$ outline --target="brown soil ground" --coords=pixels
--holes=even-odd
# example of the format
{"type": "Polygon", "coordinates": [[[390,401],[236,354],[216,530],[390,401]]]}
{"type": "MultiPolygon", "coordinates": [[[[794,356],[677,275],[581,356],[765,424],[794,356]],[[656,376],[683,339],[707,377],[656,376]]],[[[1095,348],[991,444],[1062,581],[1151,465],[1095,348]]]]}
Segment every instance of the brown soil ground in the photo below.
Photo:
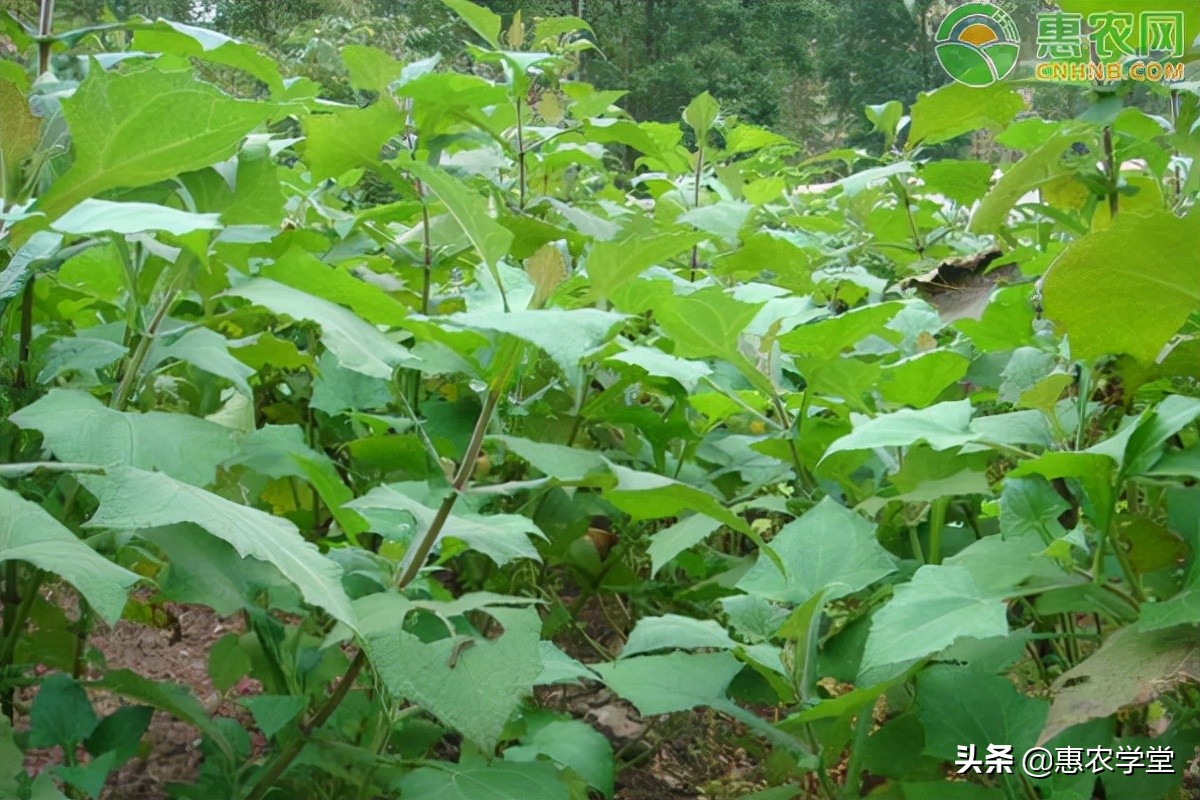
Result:
{"type": "MultiPolygon", "coordinates": [[[[616,800],[665,800],[738,798],[764,787],[755,764],[736,743],[745,733],[739,726],[707,710],[644,721],[632,707],[600,685],[539,688],[536,698],[544,705],[588,721],[611,740],[620,764],[628,764],[617,776],[616,800]]],[[[219,696],[208,677],[208,654],[213,644],[229,632],[242,629],[239,618],[221,619],[205,606],[169,604],[163,607],[175,622],[163,629],[123,621],[112,627],[99,623],[88,640],[107,669],[129,669],[153,680],[183,683],[213,714],[246,717],[239,707],[219,696]]],[[[156,711],[140,754],[111,776],[100,800],[166,800],[168,784],[191,782],[200,764],[199,734],[193,727],[156,711]]],[[[606,647],[619,649],[620,637],[592,601],[581,616],[585,629],[606,647]]],[[[57,751],[39,750],[28,753],[25,766],[32,775],[61,758],[57,751]]],[[[107,692],[92,693],[98,715],[108,715],[125,701],[107,692]]],[[[563,643],[568,651],[595,661],[596,654],[569,641],[563,643]]],[[[70,617],[75,613],[69,592],[60,601],[70,617]]],[[[100,670],[94,667],[88,677],[96,677],[100,670]]]]}

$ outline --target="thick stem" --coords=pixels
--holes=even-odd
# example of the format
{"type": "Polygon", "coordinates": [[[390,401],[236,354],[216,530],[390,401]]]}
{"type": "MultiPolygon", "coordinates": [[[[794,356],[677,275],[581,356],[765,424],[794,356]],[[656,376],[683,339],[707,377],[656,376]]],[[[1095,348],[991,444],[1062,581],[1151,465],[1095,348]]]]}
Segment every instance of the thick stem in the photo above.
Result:
{"type": "Polygon", "coordinates": [[[1113,138],[1111,126],[1106,126],[1103,131],[1103,143],[1108,183],[1108,204],[1111,218],[1115,218],[1119,210],[1119,198],[1118,189],[1119,175],[1118,166],[1116,162],[1113,138]]]}
{"type": "Polygon", "coordinates": [[[527,172],[526,153],[524,145],[524,140],[522,116],[522,98],[518,95],[515,100],[518,167],[519,171],[519,208],[523,210],[526,204],[527,180],[527,172]]]}
{"type": "Polygon", "coordinates": [[[428,316],[430,308],[431,285],[432,277],[432,249],[430,220],[423,182],[417,181],[418,192],[422,203],[423,258],[423,280],[421,306],[421,314],[428,316]]]}
{"type": "Polygon", "coordinates": [[[949,497],[943,497],[934,501],[931,507],[930,518],[930,542],[928,560],[929,564],[937,565],[941,563],[942,555],[941,543],[949,501],[949,497]]]}
{"type": "MultiPolygon", "coordinates": [[[[482,447],[482,443],[503,387],[495,387],[488,393],[461,464],[452,482],[452,490],[443,501],[428,529],[414,550],[396,584],[399,589],[406,587],[419,573],[439,536],[461,491],[465,488],[482,447]]],[[[336,688],[310,721],[301,726],[300,734],[274,756],[268,769],[259,777],[244,800],[261,800],[307,745],[313,732],[324,724],[343,701],[367,662],[366,650],[360,649],[336,688]]]]}
{"type": "Polygon", "coordinates": [[[244,800],[261,800],[309,742],[312,732],[321,727],[333,714],[349,692],[367,662],[365,651],[360,649],[337,686],[311,720],[301,726],[299,735],[292,739],[287,746],[276,755],[270,766],[260,777],[251,790],[246,796],[244,800]]]}
{"type": "Polygon", "coordinates": [[[398,587],[403,588],[413,581],[423,566],[447,521],[460,493],[466,486],[482,447],[483,439],[499,399],[499,391],[493,390],[487,395],[466,451],[452,482],[451,490],[442,502],[429,528],[413,550],[397,582],[398,587]]]}
{"type": "Polygon", "coordinates": [[[41,0],[39,19],[39,36],[43,38],[39,43],[39,75],[44,74],[49,68],[52,43],[45,37],[49,37],[52,31],[55,6],[55,0],[41,0]]]}
{"type": "Polygon", "coordinates": [[[175,276],[149,323],[135,350],[127,360],[120,384],[113,396],[110,407],[117,410],[124,410],[130,398],[133,388],[136,384],[145,358],[161,324],[181,290],[188,274],[188,262],[181,263],[175,276]]]}
{"type": "MultiPolygon", "coordinates": [[[[704,164],[704,145],[703,138],[697,141],[698,147],[695,173],[694,178],[693,208],[699,208],[701,189],[701,183],[704,164]]],[[[690,264],[691,262],[690,280],[694,282],[698,265],[698,244],[692,247],[690,264]]]]}
{"type": "MultiPolygon", "coordinates": [[[[32,323],[35,277],[31,275],[23,290],[20,311],[18,361],[15,379],[15,388],[24,388],[28,382],[27,370],[32,334],[32,323]]],[[[38,71],[39,76],[49,71],[52,44],[48,39],[53,27],[55,0],[41,0],[38,30],[41,41],[39,42],[38,71]]]]}
{"type": "Polygon", "coordinates": [[[32,326],[35,276],[30,275],[22,293],[20,309],[18,355],[18,360],[14,384],[15,389],[24,389],[28,384],[27,374],[32,334],[32,326]]]}

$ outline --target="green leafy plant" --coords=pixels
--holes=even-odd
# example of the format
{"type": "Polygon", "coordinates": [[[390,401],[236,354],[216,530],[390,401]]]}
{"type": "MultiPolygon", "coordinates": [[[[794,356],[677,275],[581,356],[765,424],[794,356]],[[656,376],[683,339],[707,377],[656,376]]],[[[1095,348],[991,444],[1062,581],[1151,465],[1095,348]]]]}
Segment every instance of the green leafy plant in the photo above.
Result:
{"type": "Polygon", "coordinates": [[[1110,92],[1064,123],[1024,116],[1025,99],[1003,83],[980,91],[954,85],[867,111],[888,152],[846,150],[806,159],[788,139],[740,120],[706,92],[684,107],[678,123],[638,122],[613,104],[619,95],[577,79],[588,24],[576,18],[506,19],[464,0],[445,1],[472,31],[470,73],[354,45],[340,57],[361,105],[331,102],[313,80],[291,80],[256,47],[188,26],[134,19],[61,34],[0,17],[4,32],[45,73],[51,53],[76,63],[82,78],[34,81],[16,64],[0,65],[0,407],[1,696],[7,721],[0,722],[0,791],[16,797],[97,796],[109,773],[136,753],[152,707],[198,728],[204,765],[176,797],[612,798],[620,772],[662,742],[659,717],[705,710],[737,723],[761,762],[756,798],[1181,798],[1184,765],[1199,743],[1200,479],[1200,260],[1195,171],[1197,94],[1175,91],[1172,120],[1152,117],[1110,92]],[[162,602],[199,603],[240,622],[206,657],[224,714],[201,704],[189,688],[105,667],[87,642],[95,624],[147,620],[162,602]],[[1175,772],[955,773],[962,747],[985,753],[989,744],[1072,749],[1172,748],[1175,772]],[[538,702],[538,686],[603,686],[651,722],[637,742],[616,746],[585,720],[538,702]],[[994,181],[989,163],[933,158],[929,148],[979,130],[1022,155],[994,181]],[[27,748],[60,747],[62,765],[31,780],[18,766],[27,748]],[[103,690],[134,702],[99,720],[87,691],[103,690]],[[43,589],[71,586],[79,613],[66,614],[43,589]],[[127,32],[128,52],[97,52],[96,36],[127,32]],[[810,183],[833,167],[846,175],[829,186],[810,183]]]}

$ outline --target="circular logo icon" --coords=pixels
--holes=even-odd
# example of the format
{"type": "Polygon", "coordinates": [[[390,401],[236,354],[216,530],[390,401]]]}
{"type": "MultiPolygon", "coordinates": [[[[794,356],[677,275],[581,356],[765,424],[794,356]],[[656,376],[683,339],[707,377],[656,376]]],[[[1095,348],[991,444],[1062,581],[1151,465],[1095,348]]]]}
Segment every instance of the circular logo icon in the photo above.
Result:
{"type": "Polygon", "coordinates": [[[1015,69],[1019,54],[1020,36],[1016,24],[1008,13],[992,4],[983,2],[970,2],[950,12],[939,27],[935,36],[937,57],[945,70],[954,80],[972,87],[986,87],[1006,77],[1015,69]]]}

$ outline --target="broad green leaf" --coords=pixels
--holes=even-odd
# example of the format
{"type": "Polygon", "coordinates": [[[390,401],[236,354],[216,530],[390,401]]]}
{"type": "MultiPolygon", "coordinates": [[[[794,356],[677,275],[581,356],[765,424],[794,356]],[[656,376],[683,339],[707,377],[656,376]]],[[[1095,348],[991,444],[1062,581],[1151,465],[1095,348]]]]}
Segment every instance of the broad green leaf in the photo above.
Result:
{"type": "Polygon", "coordinates": [[[968,206],[983,197],[989,189],[994,169],[991,164],[978,161],[937,160],[921,166],[920,175],[927,189],[934,191],[959,204],[968,206]]]}
{"type": "Polygon", "coordinates": [[[84,476],[85,485],[99,500],[99,508],[85,527],[115,530],[135,530],[187,523],[198,525],[234,547],[240,555],[269,562],[294,584],[307,602],[326,611],[334,618],[352,627],[355,623],[350,602],[341,586],[341,569],[302,537],[292,522],[234,502],[161,474],[128,467],[111,470],[106,477],[84,476]]]}
{"type": "Polygon", "coordinates": [[[46,353],[44,365],[37,378],[39,383],[48,383],[60,375],[72,372],[91,373],[116,361],[128,354],[128,349],[121,344],[104,339],[87,338],[82,337],[58,339],[51,344],[46,353]]]}
{"type": "Polygon", "coordinates": [[[1071,506],[1056,493],[1048,481],[1036,476],[1026,477],[1008,477],[1004,482],[1000,499],[1000,513],[999,518],[1001,534],[1007,539],[1018,539],[1026,537],[1036,537],[1045,543],[1063,536],[1066,532],[1057,518],[1071,506]]]}
{"type": "Polygon", "coordinates": [[[945,390],[959,381],[965,376],[970,365],[969,359],[948,350],[936,350],[906,358],[883,367],[882,372],[884,382],[880,387],[880,394],[890,402],[921,408],[928,406],[945,390]]]}
{"type": "Polygon", "coordinates": [[[838,181],[837,185],[841,186],[845,195],[852,198],[875,183],[879,183],[895,176],[911,174],[915,168],[913,163],[908,161],[902,161],[882,166],[862,170],[838,181]]]}
{"type": "Polygon", "coordinates": [[[272,597],[292,597],[296,591],[275,566],[255,558],[243,558],[232,545],[216,537],[205,535],[202,529],[190,524],[180,524],[144,530],[141,535],[166,556],[167,568],[157,575],[157,583],[166,599],[183,603],[200,603],[211,608],[220,616],[228,616],[255,606],[263,591],[269,591],[272,597]]]}
{"type": "Polygon", "coordinates": [[[683,297],[673,296],[665,298],[654,306],[654,311],[659,323],[675,342],[674,355],[686,358],[703,358],[736,352],[738,337],[759,312],[762,305],[739,302],[718,287],[704,289],[683,297]]]}
{"type": "Polygon", "coordinates": [[[1023,753],[1034,745],[1038,731],[1044,726],[1049,707],[1048,701],[1020,693],[1007,677],[982,674],[958,667],[940,665],[923,671],[917,678],[917,713],[924,729],[924,753],[941,759],[950,760],[956,758],[958,745],[975,745],[978,751],[986,754],[988,745],[997,743],[1012,744],[1015,753],[1023,753]]]}
{"type": "Polygon", "coordinates": [[[237,40],[213,30],[160,19],[151,25],[135,25],[132,46],[135,50],[166,53],[203,60],[241,70],[263,82],[274,98],[283,92],[284,84],[278,67],[273,59],[261,53],[254,46],[237,40]]]}
{"type": "Polygon", "coordinates": [[[216,230],[222,227],[219,214],[199,214],[155,204],[138,202],[116,202],[89,198],[70,209],[51,224],[54,229],[63,233],[80,235],[110,232],[126,235],[148,231],[162,231],[176,235],[182,235],[199,230],[216,230]]]}
{"type": "Polygon", "coordinates": [[[1121,463],[1123,472],[1128,475],[1141,475],[1153,465],[1160,462],[1163,449],[1173,437],[1200,417],[1200,399],[1178,395],[1172,395],[1165,398],[1145,414],[1130,437],[1121,463]]]}
{"type": "Polygon", "coordinates": [[[852,432],[833,442],[826,451],[826,456],[837,452],[885,447],[906,447],[922,440],[935,450],[956,448],[977,440],[979,436],[971,428],[973,408],[969,400],[938,403],[921,410],[904,409],[872,418],[857,417],[852,432]]]}
{"type": "Polygon", "coordinates": [[[369,90],[383,94],[387,92],[389,86],[401,76],[404,65],[387,53],[377,48],[356,44],[350,44],[341,48],[340,56],[348,71],[351,85],[357,88],[369,90]]]}
{"type": "Polygon", "coordinates": [[[487,612],[503,626],[504,633],[496,638],[450,637],[428,643],[396,626],[389,630],[372,631],[367,638],[368,653],[381,678],[393,692],[416,703],[486,752],[493,750],[511,716],[529,694],[542,669],[539,639],[541,620],[535,610],[490,607],[487,612]]]}
{"type": "Polygon", "coordinates": [[[661,231],[649,233],[636,229],[628,235],[612,241],[594,243],[587,252],[586,271],[592,287],[590,297],[609,297],[614,290],[630,282],[651,266],[659,265],[678,255],[687,251],[702,240],[702,236],[681,231],[661,231]]]}
{"type": "Polygon", "coordinates": [[[698,141],[702,141],[707,133],[715,123],[720,113],[719,103],[706,91],[693,99],[683,111],[683,120],[694,129],[698,141]]]}
{"type": "Polygon", "coordinates": [[[1046,185],[1070,172],[1072,168],[1064,159],[1064,153],[1072,144],[1074,137],[1068,130],[1053,136],[1008,169],[973,212],[968,230],[974,233],[987,233],[997,231],[1004,226],[1013,207],[1026,193],[1046,185]]]}
{"type": "Polygon", "coordinates": [[[840,315],[799,326],[779,339],[780,346],[787,352],[827,360],[835,359],[844,352],[850,351],[862,340],[872,334],[881,334],[889,322],[906,307],[904,303],[893,301],[866,306],[840,315]]]}
{"type": "Polygon", "coordinates": [[[619,654],[622,659],[656,650],[671,649],[687,650],[708,648],[723,650],[732,650],[737,646],[722,626],[712,619],[703,620],[672,614],[654,617],[644,617],[638,621],[619,654]]]}
{"type": "Polygon", "coordinates": [[[976,586],[986,595],[1012,597],[1030,594],[1040,588],[1053,588],[1072,582],[1069,577],[1056,562],[1045,554],[1045,544],[1041,538],[1027,537],[1015,540],[994,536],[985,536],[969,545],[944,561],[946,565],[963,567],[970,573],[976,586]]]}
{"type": "Polygon", "coordinates": [[[33,154],[41,137],[41,120],[33,114],[29,103],[20,87],[0,77],[0,196],[9,196],[10,191],[15,192],[24,160],[33,154]]]}
{"type": "Polygon", "coordinates": [[[597,680],[594,672],[582,663],[566,654],[551,641],[542,640],[539,644],[542,660],[542,670],[534,683],[537,685],[576,684],[581,680],[597,680]]]}
{"type": "Polygon", "coordinates": [[[0,272],[0,314],[2,314],[9,302],[20,295],[33,275],[38,264],[52,258],[57,254],[63,239],[62,235],[39,230],[15,251],[4,270],[0,272]]]}
{"type": "Polygon", "coordinates": [[[153,411],[144,414],[116,411],[105,406],[88,393],[64,389],[54,389],[37,401],[12,415],[9,419],[20,427],[39,431],[43,436],[45,447],[61,460],[102,465],[127,465],[149,470],[159,470],[176,479],[197,485],[207,485],[213,481],[217,466],[235,453],[238,447],[239,434],[231,429],[184,414],[153,411]]]}
{"type": "Polygon", "coordinates": [[[397,785],[404,796],[429,800],[571,800],[570,788],[560,779],[558,769],[551,763],[540,761],[525,763],[505,761],[495,761],[488,764],[469,766],[442,764],[436,767],[421,767],[405,775],[397,785]]]}
{"type": "Polygon", "coordinates": [[[100,722],[84,689],[71,675],[55,674],[43,681],[30,709],[30,729],[29,744],[34,747],[48,747],[61,746],[65,749],[72,749],[83,742],[95,729],[100,722]]]}
{"type": "Polygon", "coordinates": [[[470,191],[455,179],[438,168],[418,162],[407,162],[403,168],[418,179],[435,195],[458,224],[491,272],[496,283],[500,283],[497,267],[499,262],[508,252],[514,238],[513,233],[497,222],[490,213],[486,199],[482,196],[470,191]]]}
{"type": "Polygon", "coordinates": [[[685,359],[665,353],[656,348],[637,345],[608,357],[607,362],[618,362],[635,366],[650,376],[673,379],[689,392],[694,392],[700,381],[712,374],[712,369],[702,361],[685,359]]]}
{"type": "Polygon", "coordinates": [[[261,694],[245,698],[239,702],[249,709],[257,726],[264,736],[272,738],[307,707],[307,697],[291,695],[269,695],[261,694]]]}
{"type": "Polygon", "coordinates": [[[348,307],[370,324],[394,326],[400,325],[409,315],[407,307],[381,289],[357,278],[347,271],[324,263],[310,253],[293,246],[271,264],[264,266],[258,275],[331,302],[348,307]]]}
{"type": "Polygon", "coordinates": [[[304,430],[298,425],[268,425],[254,431],[244,442],[236,456],[224,463],[225,467],[240,465],[272,478],[298,477],[308,481],[316,490],[344,531],[353,536],[365,530],[365,523],[352,511],[343,509],[342,505],[353,497],[352,492],[344,483],[332,459],[324,453],[312,449],[305,443],[304,430]]]}
{"type": "Polygon", "coordinates": [[[143,371],[153,370],[165,361],[174,359],[188,363],[198,369],[227,380],[246,397],[254,396],[247,379],[255,375],[255,371],[229,353],[229,341],[220,334],[206,327],[189,328],[179,335],[174,332],[162,333],[154,339],[143,365],[143,371]]]}
{"type": "Polygon", "coordinates": [[[716,497],[701,489],[653,473],[636,471],[608,461],[609,468],[616,478],[616,483],[603,491],[602,497],[631,516],[633,520],[652,519],[675,516],[685,511],[691,511],[708,516],[746,534],[750,529],[746,522],[723,506],[716,497]]]}
{"type": "Polygon", "coordinates": [[[1167,211],[1148,214],[1121,213],[1110,228],[1090,234],[1070,244],[1058,257],[1045,277],[1043,289],[1045,313],[1067,332],[1074,358],[1126,353],[1145,363],[1152,363],[1165,345],[1200,305],[1200,249],[1183,246],[1163,246],[1167,243],[1200,240],[1200,215],[1181,219],[1167,211]]]}
{"type": "Polygon", "coordinates": [[[612,797],[614,771],[612,747],[607,738],[588,724],[578,720],[557,718],[543,712],[527,720],[530,729],[521,740],[521,744],[504,750],[505,761],[525,763],[537,762],[539,756],[544,756],[577,772],[594,788],[607,797],[612,797]]]}
{"type": "Polygon", "coordinates": [[[105,559],[77,538],[65,527],[39,506],[22,498],[14,492],[0,488],[0,561],[18,560],[27,562],[38,568],[60,576],[77,589],[102,618],[114,625],[126,604],[128,588],[140,580],[139,576],[105,559]]]}
{"type": "Polygon", "coordinates": [[[874,615],[864,651],[860,675],[885,667],[901,664],[933,654],[963,637],[986,638],[1005,635],[1008,631],[1006,605],[1003,600],[982,590],[963,566],[927,565],[921,567],[910,582],[897,586],[893,598],[874,615]]]}
{"type": "Polygon", "coordinates": [[[732,200],[722,200],[716,203],[691,209],[678,217],[676,222],[685,223],[718,237],[730,245],[736,245],[739,239],[739,234],[754,208],[749,204],[732,200]]]}
{"type": "Polygon", "coordinates": [[[607,476],[608,466],[604,458],[596,452],[557,444],[538,442],[523,438],[510,436],[492,436],[491,440],[501,442],[508,448],[544,474],[564,483],[582,483],[597,479],[602,474],[607,476]]]}
{"type": "Polygon", "coordinates": [[[265,278],[256,278],[228,290],[230,294],[244,298],[271,311],[297,319],[309,320],[321,326],[323,342],[337,357],[343,367],[373,377],[390,379],[396,366],[410,363],[414,358],[407,350],[384,335],[378,329],[347,309],[325,300],[265,278]]]}
{"type": "MultiPolygon", "coordinates": [[[[449,515],[438,538],[451,537],[484,554],[500,566],[521,558],[541,560],[529,537],[541,536],[541,532],[529,517],[512,514],[491,514],[484,516],[461,512],[449,515]]],[[[356,511],[372,523],[371,530],[386,537],[404,540],[410,537],[413,531],[398,535],[394,528],[394,515],[388,512],[400,511],[410,515],[415,523],[414,531],[419,534],[429,529],[438,514],[438,509],[410,495],[409,492],[428,492],[425,484],[395,484],[376,487],[365,495],[345,504],[346,508],[356,511]]],[[[440,502],[440,498],[430,497],[433,502],[440,502]]]]}
{"type": "Polygon", "coordinates": [[[91,69],[74,94],[61,103],[71,131],[75,162],[40,199],[37,207],[52,220],[83,200],[110,189],[142,186],[220,162],[232,156],[244,136],[275,112],[274,105],[234,99],[186,72],[149,69],[126,73],[96,68],[91,69]]]}
{"type": "Polygon", "coordinates": [[[1200,645],[1193,625],[1143,632],[1128,626],[1112,633],[1092,655],[1057,678],[1051,687],[1054,697],[1048,720],[1038,740],[1039,744],[1046,742],[1062,731],[1089,720],[1108,716],[1127,706],[1144,705],[1181,684],[1200,681],[1200,645]]]}
{"type": "Polygon", "coordinates": [[[707,538],[719,528],[721,523],[717,520],[703,514],[693,514],[654,534],[646,553],[651,557],[652,574],[656,574],[676,556],[707,538]]]}
{"type": "Polygon", "coordinates": [[[771,546],[784,566],[784,572],[770,558],[760,558],[737,583],[737,588],[750,594],[799,606],[820,592],[832,600],[862,589],[897,570],[894,559],[878,542],[874,527],[867,519],[827,497],[801,517],[785,525],[771,541],[771,546]]]}
{"type": "Polygon", "coordinates": [[[625,319],[625,315],[590,308],[568,309],[551,308],[534,310],[517,310],[506,313],[501,311],[467,311],[451,315],[445,319],[452,324],[473,330],[489,330],[512,335],[539,347],[563,370],[564,374],[573,379],[578,370],[581,359],[608,338],[609,332],[625,319]]]}
{"type": "Polygon", "coordinates": [[[910,149],[919,144],[934,145],[981,128],[999,129],[1008,123],[1025,108],[1025,101],[1018,92],[1003,83],[998,83],[986,88],[975,88],[956,83],[949,83],[933,91],[922,93],[912,107],[910,127],[906,147],[910,149]]]}
{"type": "Polygon", "coordinates": [[[726,701],[725,694],[730,683],[742,668],[742,664],[729,652],[698,654],[676,652],[665,655],[642,656],[593,665],[594,669],[609,688],[634,705],[643,716],[686,711],[699,706],[720,705],[726,701]]]}
{"type": "Polygon", "coordinates": [[[402,132],[405,124],[405,116],[394,102],[386,97],[365,108],[340,109],[331,113],[306,116],[303,121],[305,140],[303,156],[314,180],[339,177],[355,167],[378,167],[382,148],[388,141],[402,132]]]}
{"type": "Polygon", "coordinates": [[[86,749],[95,757],[107,752],[116,752],[116,763],[123,763],[135,755],[150,723],[153,711],[149,706],[131,705],[122,707],[103,719],[85,742],[86,749]]]}
{"type": "Polygon", "coordinates": [[[326,352],[320,359],[317,366],[318,374],[312,384],[311,407],[333,416],[352,411],[385,409],[393,398],[389,382],[381,378],[366,375],[343,368],[331,352],[326,352]]]}
{"type": "Polygon", "coordinates": [[[458,15],[478,34],[490,45],[495,49],[499,49],[499,37],[502,23],[500,16],[489,10],[468,0],[442,0],[442,2],[458,15]]]}

